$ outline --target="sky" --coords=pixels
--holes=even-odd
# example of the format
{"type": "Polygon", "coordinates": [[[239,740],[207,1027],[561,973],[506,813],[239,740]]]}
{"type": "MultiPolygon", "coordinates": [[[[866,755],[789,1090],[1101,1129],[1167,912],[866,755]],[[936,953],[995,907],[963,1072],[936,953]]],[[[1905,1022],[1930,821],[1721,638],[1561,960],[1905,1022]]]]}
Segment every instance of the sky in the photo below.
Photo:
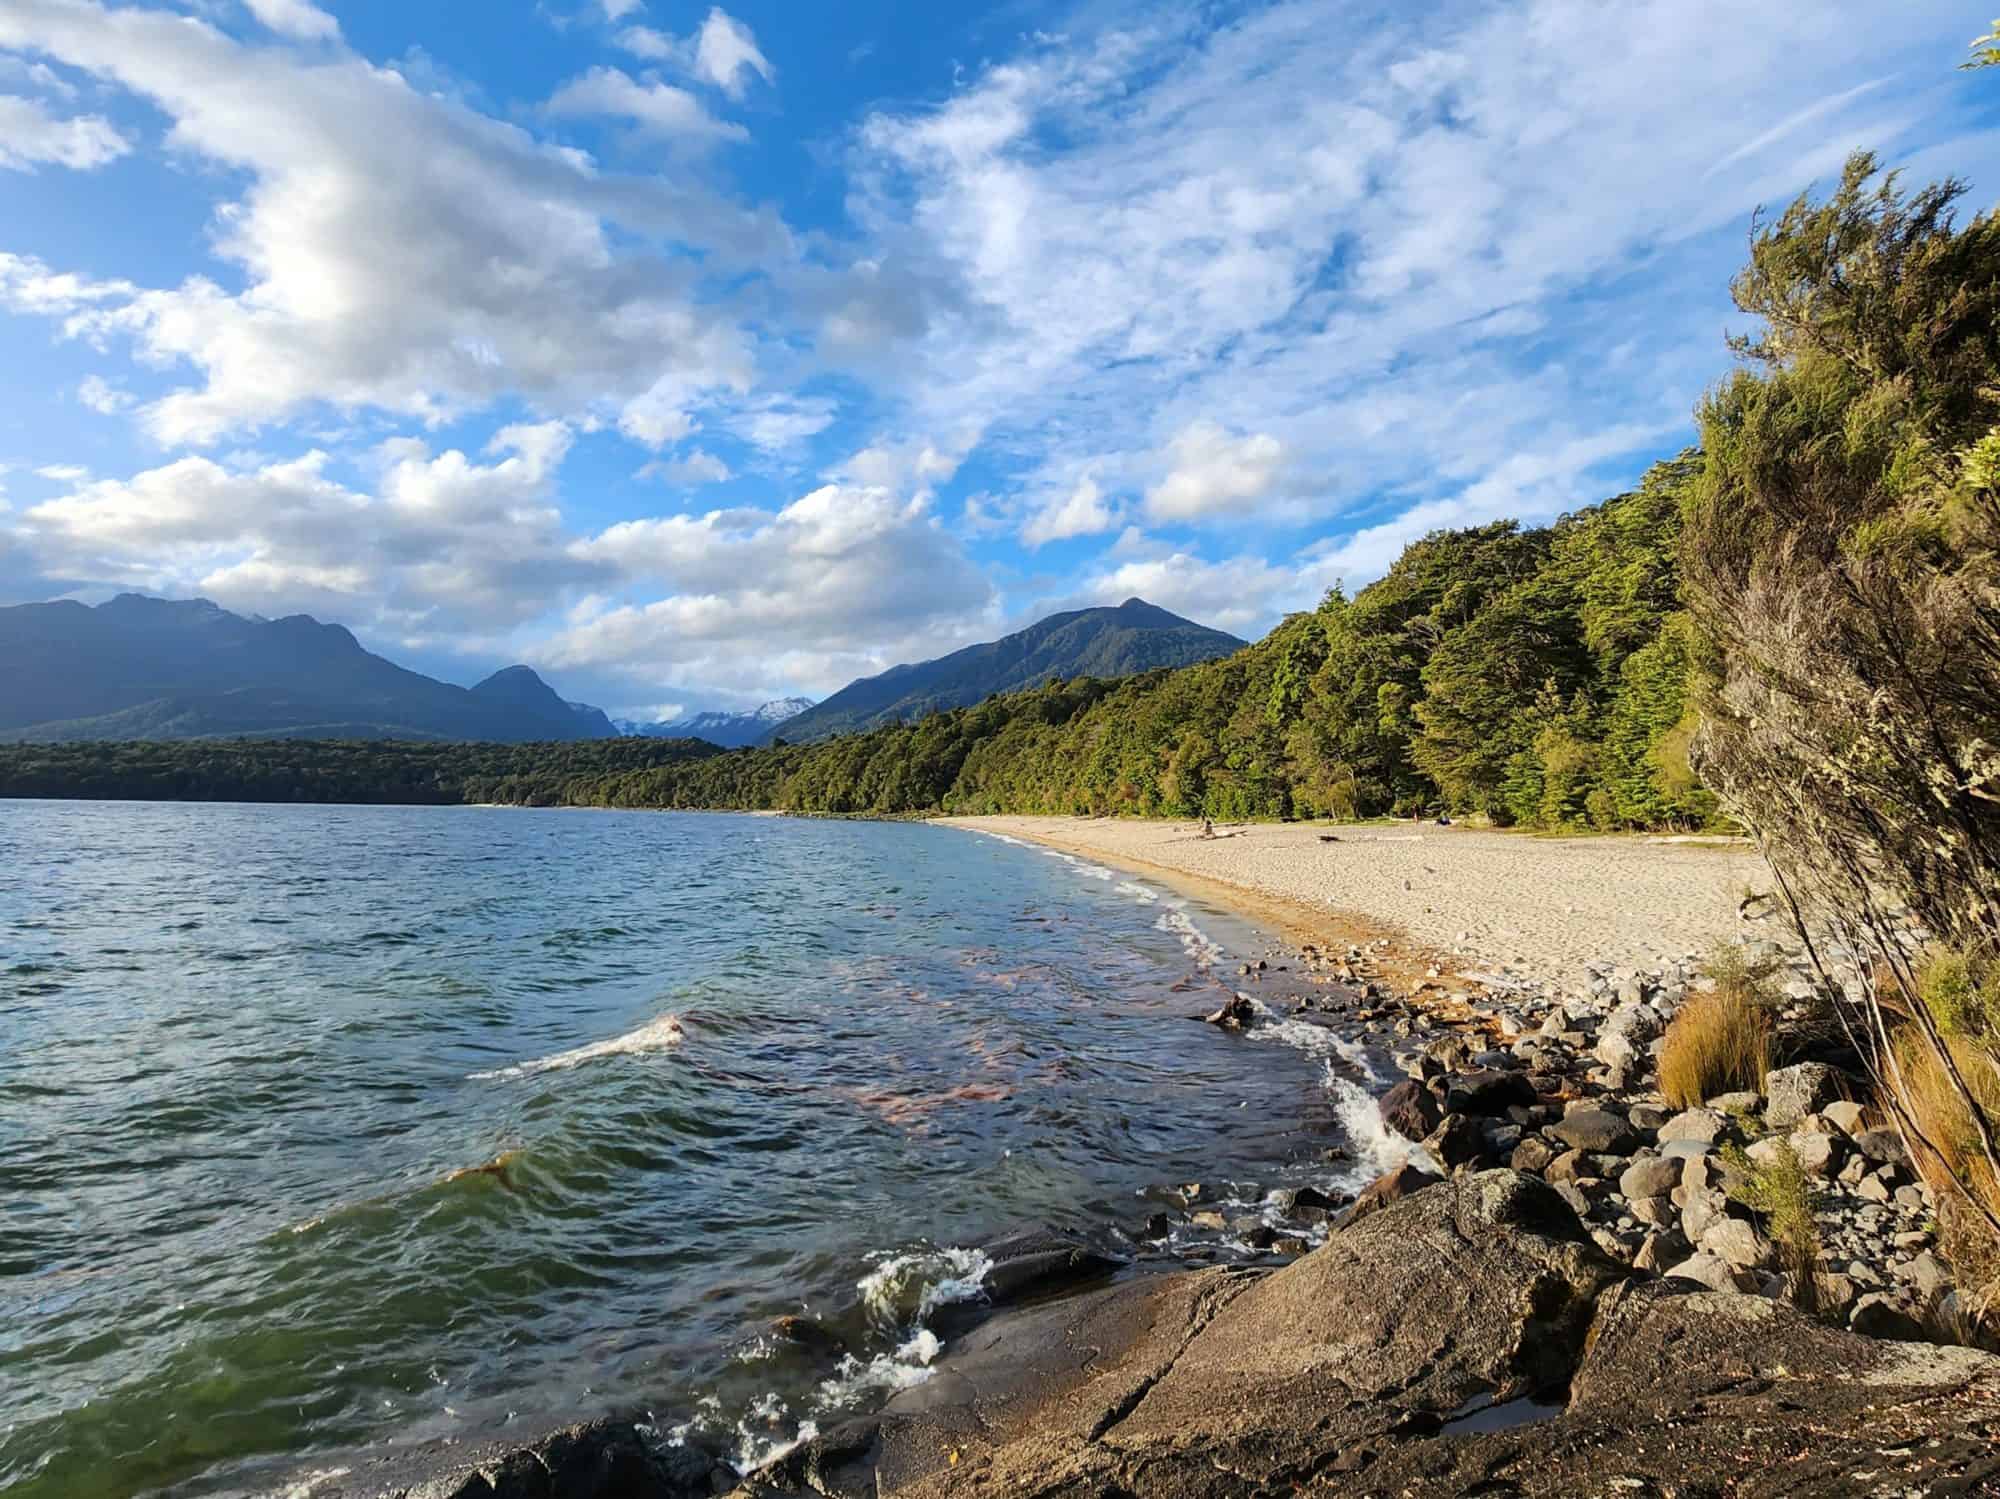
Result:
{"type": "Polygon", "coordinates": [[[1978,5],[1807,0],[1506,0],[1481,4],[1208,3],[681,0],[0,0],[0,603],[134,591],[344,622],[371,648],[456,682],[523,660],[568,696],[638,718],[832,692],[850,679],[999,635],[1053,611],[1138,597],[1249,638],[1338,585],[1361,587],[1426,531],[1511,516],[1535,524],[1617,492],[1692,440],[1692,405],[1728,369],[1729,281],[1757,211],[1827,182],[1858,147],[1920,179],[1966,178],[1970,213],[2000,190],[2000,81],[1955,69],[1989,18],[1978,5]]]}

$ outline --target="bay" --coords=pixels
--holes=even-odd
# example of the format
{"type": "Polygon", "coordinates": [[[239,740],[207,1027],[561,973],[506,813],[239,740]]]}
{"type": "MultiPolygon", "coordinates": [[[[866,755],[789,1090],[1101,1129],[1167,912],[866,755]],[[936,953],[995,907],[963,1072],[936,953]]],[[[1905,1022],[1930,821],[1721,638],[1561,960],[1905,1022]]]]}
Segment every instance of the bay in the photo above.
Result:
{"type": "MultiPolygon", "coordinates": [[[[1141,1223],[1171,1185],[1194,1180],[1240,1212],[1280,1184],[1350,1185],[1370,1164],[1326,1161],[1365,1112],[1369,1062],[1330,1033],[1270,1025],[1277,1047],[1188,1022],[1227,992],[1217,976],[1262,940],[1230,917],[1146,881],[1025,846],[942,827],[673,813],[18,802],[0,806],[0,1485],[26,1496],[250,1493],[384,1445],[540,1431],[568,1416],[641,1409],[662,1429],[706,1427],[748,1462],[914,1378],[935,1352],[919,1335],[925,1302],[977,1292],[977,1243],[1007,1227],[1047,1223],[1109,1235],[1141,1223]],[[802,1310],[830,1321],[856,1349],[842,1369],[812,1365],[768,1336],[771,1318],[802,1310]]],[[[1248,1252],[1221,1242],[1177,1247],[1210,1258],[1248,1252]]]]}

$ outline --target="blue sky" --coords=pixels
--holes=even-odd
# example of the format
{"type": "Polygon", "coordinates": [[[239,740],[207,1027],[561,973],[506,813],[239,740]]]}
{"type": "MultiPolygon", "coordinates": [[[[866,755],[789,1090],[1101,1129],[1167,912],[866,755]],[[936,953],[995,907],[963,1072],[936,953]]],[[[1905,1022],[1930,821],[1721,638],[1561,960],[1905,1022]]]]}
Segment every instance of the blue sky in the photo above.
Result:
{"type": "Polygon", "coordinates": [[[1049,611],[1137,596],[1249,637],[1338,582],[1360,586],[1425,530],[1510,515],[1538,521],[1615,492],[1689,440],[1691,403],[1726,368],[1727,286],[1757,204],[1780,205],[1865,145],[1916,176],[1962,175],[1982,208],[2000,181],[2000,84],[1954,67],[1987,18],[1967,5],[1543,0],[1424,6],[1285,0],[1262,4],[688,4],[659,0],[0,2],[0,602],[135,590],[344,621],[370,646],[458,681],[524,659],[569,695],[633,715],[827,693],[855,676],[994,636],[1049,611]]]}

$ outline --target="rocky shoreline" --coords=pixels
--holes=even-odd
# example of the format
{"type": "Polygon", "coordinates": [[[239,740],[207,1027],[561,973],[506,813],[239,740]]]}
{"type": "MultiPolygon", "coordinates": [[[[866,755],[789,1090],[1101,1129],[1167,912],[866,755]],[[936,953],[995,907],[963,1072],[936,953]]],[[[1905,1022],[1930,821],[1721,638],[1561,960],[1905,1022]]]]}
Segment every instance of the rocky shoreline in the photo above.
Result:
{"type": "MultiPolygon", "coordinates": [[[[1580,993],[1491,975],[1408,974],[1386,945],[1285,947],[1243,965],[1206,1022],[1246,1032],[1292,1020],[1327,1025],[1392,1055],[1405,1077],[1377,1100],[1383,1124],[1419,1149],[1351,1200],[1309,1188],[1272,1193],[1255,1213],[1226,1213],[1195,1184],[1116,1244],[1032,1234],[993,1243],[986,1299],[927,1380],[743,1477],[714,1452],[666,1439],[635,1419],[598,1421],[438,1477],[373,1490],[405,1499],[593,1499],[722,1495],[1210,1495],[1297,1492],[1412,1494],[1891,1494],[2000,1492],[2000,1357],[1949,1343],[1965,1320],[1935,1242],[1934,1203],[1833,1060],[1804,1055],[1770,1071],[1763,1089],[1673,1110],[1660,1095],[1654,1062],[1667,1026],[1701,979],[1694,959],[1649,970],[1601,968],[1580,993]],[[1810,1176],[1821,1252],[1806,1295],[1733,1178],[1782,1142],[1810,1176]],[[1161,1273],[1162,1260],[1233,1262],[1161,1273]]],[[[1809,986],[1794,972],[1781,1019],[1792,1051],[1838,1051],[1813,1030],[1809,986]]]]}

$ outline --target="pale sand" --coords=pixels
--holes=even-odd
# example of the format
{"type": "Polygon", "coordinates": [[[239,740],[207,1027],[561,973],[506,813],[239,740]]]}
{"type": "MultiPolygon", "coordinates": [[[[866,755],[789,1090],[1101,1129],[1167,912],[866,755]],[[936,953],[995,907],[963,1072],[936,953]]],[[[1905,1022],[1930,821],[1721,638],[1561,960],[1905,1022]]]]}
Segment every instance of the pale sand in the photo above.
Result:
{"type": "Polygon", "coordinates": [[[1214,840],[1199,838],[1199,824],[1131,820],[998,816],[943,819],[949,825],[1027,839],[1120,866],[1199,883],[1221,902],[1290,929],[1357,937],[1376,932],[1396,937],[1451,970],[1500,972],[1581,987],[1587,963],[1646,968],[1706,951],[1719,938],[1778,935],[1767,920],[1750,928],[1737,914],[1745,893],[1771,888],[1763,860],[1748,843],[1658,843],[1635,837],[1556,838],[1420,824],[1335,827],[1322,824],[1219,825],[1214,840]]]}

